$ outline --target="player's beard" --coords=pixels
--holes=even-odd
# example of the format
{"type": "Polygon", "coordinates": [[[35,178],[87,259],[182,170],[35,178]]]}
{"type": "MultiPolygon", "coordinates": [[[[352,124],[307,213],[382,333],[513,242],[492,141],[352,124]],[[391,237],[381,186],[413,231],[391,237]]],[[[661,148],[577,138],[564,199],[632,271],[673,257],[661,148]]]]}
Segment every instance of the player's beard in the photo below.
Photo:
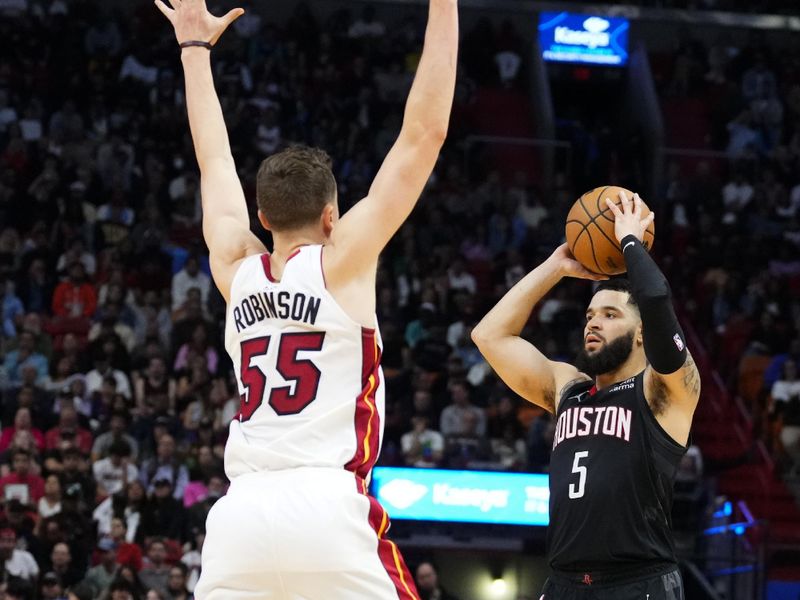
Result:
{"type": "Polygon", "coordinates": [[[581,350],[576,358],[575,365],[579,371],[583,372],[592,377],[614,371],[626,362],[632,351],[635,330],[633,330],[620,336],[611,342],[606,344],[599,350],[593,353],[589,354],[584,346],[581,350]]]}

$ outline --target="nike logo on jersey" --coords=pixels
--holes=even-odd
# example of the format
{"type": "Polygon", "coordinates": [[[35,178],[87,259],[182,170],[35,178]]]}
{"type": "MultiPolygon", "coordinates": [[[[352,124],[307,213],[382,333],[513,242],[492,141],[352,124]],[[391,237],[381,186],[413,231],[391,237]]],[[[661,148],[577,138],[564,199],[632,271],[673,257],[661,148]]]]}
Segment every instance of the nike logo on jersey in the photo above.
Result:
{"type": "Polygon", "coordinates": [[[631,410],[615,406],[583,406],[568,408],[558,416],[553,443],[553,451],[563,441],[574,438],[600,435],[616,437],[629,443],[632,418],[631,410]]]}

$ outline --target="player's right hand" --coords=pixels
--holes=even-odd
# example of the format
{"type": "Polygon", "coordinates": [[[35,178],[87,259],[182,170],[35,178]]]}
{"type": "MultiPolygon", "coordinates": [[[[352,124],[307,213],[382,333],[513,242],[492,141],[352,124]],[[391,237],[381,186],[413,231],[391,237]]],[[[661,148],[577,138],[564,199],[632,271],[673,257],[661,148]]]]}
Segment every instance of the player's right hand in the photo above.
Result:
{"type": "Polygon", "coordinates": [[[228,26],[245,12],[243,8],[234,8],[222,17],[215,17],[207,9],[205,0],[167,0],[172,8],[162,0],[154,0],[156,5],[173,25],[178,43],[189,41],[204,41],[214,45],[228,26]]]}
{"type": "Polygon", "coordinates": [[[551,256],[547,259],[562,277],[571,277],[598,281],[603,280],[607,280],[608,276],[592,272],[587,269],[576,260],[572,254],[567,243],[564,243],[555,250],[551,256]]]}

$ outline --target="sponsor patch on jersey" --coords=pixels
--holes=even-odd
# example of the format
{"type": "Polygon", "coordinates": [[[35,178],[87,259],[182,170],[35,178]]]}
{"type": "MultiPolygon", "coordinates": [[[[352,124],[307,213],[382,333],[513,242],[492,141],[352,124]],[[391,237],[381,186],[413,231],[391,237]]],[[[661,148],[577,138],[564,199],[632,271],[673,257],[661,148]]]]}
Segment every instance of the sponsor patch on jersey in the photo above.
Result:
{"type": "Polygon", "coordinates": [[[677,333],[673,336],[673,340],[675,344],[679,351],[683,351],[684,349],[684,343],[679,334],[677,333]]]}

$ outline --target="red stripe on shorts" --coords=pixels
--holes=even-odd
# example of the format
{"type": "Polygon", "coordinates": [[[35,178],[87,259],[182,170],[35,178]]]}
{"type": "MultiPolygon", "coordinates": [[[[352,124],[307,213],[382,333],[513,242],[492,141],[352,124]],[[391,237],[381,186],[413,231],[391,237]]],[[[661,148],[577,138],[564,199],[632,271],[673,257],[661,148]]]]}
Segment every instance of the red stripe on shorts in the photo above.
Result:
{"type": "Polygon", "coordinates": [[[362,478],[366,478],[377,460],[379,450],[380,432],[380,416],[376,402],[376,394],[381,381],[379,372],[381,352],[378,346],[375,330],[362,327],[362,389],[356,399],[354,422],[356,437],[356,448],[353,458],[345,465],[345,469],[350,470],[362,478]]]}
{"type": "Polygon", "coordinates": [[[378,554],[380,560],[396,589],[399,600],[420,600],[413,578],[396,544],[384,537],[389,527],[389,516],[377,500],[368,494],[366,482],[363,478],[356,477],[358,492],[366,497],[370,503],[368,518],[370,526],[376,533],[378,540],[378,554]]]}

